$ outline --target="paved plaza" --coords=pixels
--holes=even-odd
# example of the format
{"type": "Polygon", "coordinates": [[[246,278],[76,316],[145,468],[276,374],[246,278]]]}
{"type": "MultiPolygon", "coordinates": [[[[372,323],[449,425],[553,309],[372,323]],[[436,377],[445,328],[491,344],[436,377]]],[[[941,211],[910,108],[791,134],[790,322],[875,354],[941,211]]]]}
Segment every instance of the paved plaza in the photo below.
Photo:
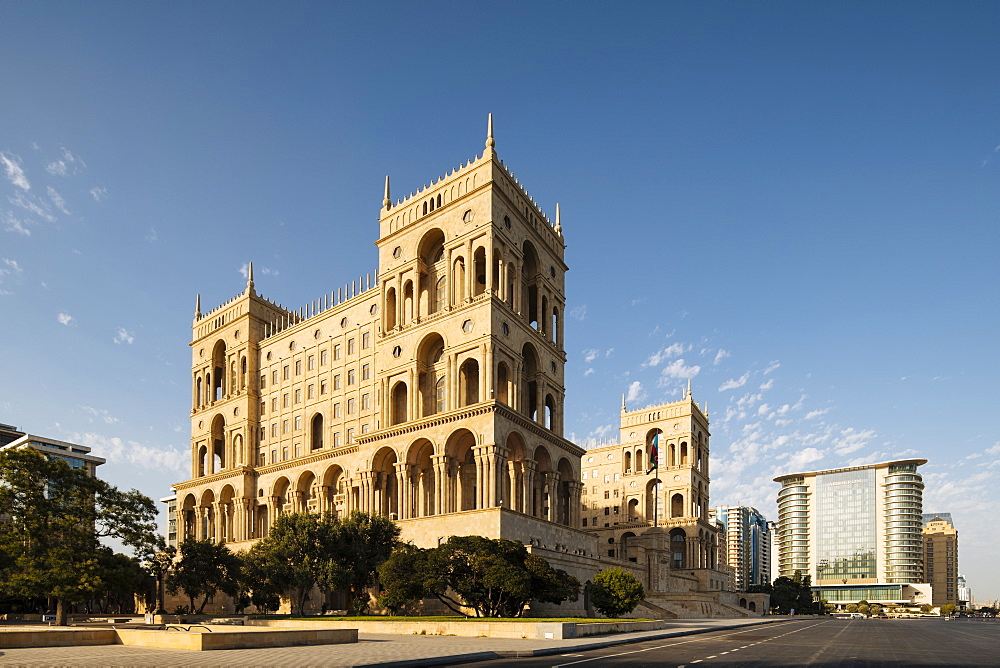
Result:
{"type": "Polygon", "coordinates": [[[432,666],[513,657],[568,653],[613,645],[785,621],[785,617],[760,619],[672,620],[668,628],[661,630],[562,640],[477,638],[464,637],[374,634],[360,634],[357,644],[303,646],[237,650],[197,651],[153,649],[117,645],[0,649],[0,665],[34,667],[66,666],[81,667],[245,667],[249,666],[272,667],[315,666],[330,667],[353,666],[432,666]]]}

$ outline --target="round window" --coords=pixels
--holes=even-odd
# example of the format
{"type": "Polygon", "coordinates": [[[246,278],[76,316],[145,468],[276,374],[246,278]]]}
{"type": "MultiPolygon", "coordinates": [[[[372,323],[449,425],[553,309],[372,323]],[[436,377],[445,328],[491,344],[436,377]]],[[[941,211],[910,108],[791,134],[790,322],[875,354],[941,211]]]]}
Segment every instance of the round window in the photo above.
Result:
{"type": "Polygon", "coordinates": [[[341,328],[345,328],[348,326],[349,322],[348,318],[346,317],[345,317],[341,319],[340,324],[341,328]]]}
{"type": "Polygon", "coordinates": [[[463,222],[467,223],[471,223],[474,218],[474,212],[470,209],[465,211],[462,218],[463,222]]]}
{"type": "Polygon", "coordinates": [[[314,337],[315,339],[319,339],[321,335],[321,331],[320,329],[316,329],[314,332],[314,337]]]}
{"type": "Polygon", "coordinates": [[[289,348],[291,350],[295,350],[296,348],[296,344],[293,340],[291,343],[290,341],[289,348]]]}
{"type": "Polygon", "coordinates": [[[392,356],[395,358],[399,358],[401,354],[401,347],[397,345],[392,350],[392,356]]]}
{"type": "Polygon", "coordinates": [[[239,339],[240,337],[240,330],[236,330],[234,333],[234,337],[235,339],[239,339]]]}
{"type": "Polygon", "coordinates": [[[370,315],[375,316],[378,312],[378,306],[377,304],[373,304],[370,308],[370,315]]]}
{"type": "Polygon", "coordinates": [[[392,253],[392,257],[396,259],[399,259],[401,255],[401,247],[398,246],[393,249],[392,253]]]}
{"type": "Polygon", "coordinates": [[[467,333],[471,332],[474,327],[474,322],[470,319],[468,319],[463,322],[462,327],[463,331],[467,333]]]}

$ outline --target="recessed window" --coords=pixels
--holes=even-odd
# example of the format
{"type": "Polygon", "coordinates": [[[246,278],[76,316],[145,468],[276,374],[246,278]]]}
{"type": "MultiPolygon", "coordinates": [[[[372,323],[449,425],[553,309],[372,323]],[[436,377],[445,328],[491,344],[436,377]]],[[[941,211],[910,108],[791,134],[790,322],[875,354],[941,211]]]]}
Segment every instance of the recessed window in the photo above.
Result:
{"type": "Polygon", "coordinates": [[[302,364],[301,360],[297,360],[295,363],[295,374],[297,375],[301,375],[302,371],[302,364]]]}
{"type": "Polygon", "coordinates": [[[370,394],[363,394],[361,398],[361,406],[362,410],[366,410],[370,408],[370,394]]]}
{"type": "Polygon", "coordinates": [[[328,351],[326,350],[322,350],[320,354],[320,365],[324,365],[328,364],[328,351]]]}
{"type": "Polygon", "coordinates": [[[352,338],[347,341],[348,355],[354,355],[356,352],[356,342],[354,338],[352,338]]]}
{"type": "Polygon", "coordinates": [[[362,334],[362,349],[368,349],[370,346],[370,332],[366,332],[362,334]]]}
{"type": "Polygon", "coordinates": [[[301,402],[302,393],[301,389],[296,389],[294,392],[294,401],[296,404],[301,402]]]}
{"type": "Polygon", "coordinates": [[[295,430],[300,430],[302,426],[302,421],[301,417],[296,417],[294,418],[295,430]]]}
{"type": "Polygon", "coordinates": [[[290,366],[288,365],[284,365],[283,368],[282,372],[282,376],[284,380],[288,380],[290,377],[290,366]]]}
{"type": "Polygon", "coordinates": [[[333,407],[333,414],[334,418],[340,418],[341,416],[341,404],[339,403],[335,403],[333,407]]]}
{"type": "Polygon", "coordinates": [[[469,333],[473,330],[474,324],[471,319],[467,319],[462,323],[462,328],[464,332],[469,333]]]}
{"type": "Polygon", "coordinates": [[[474,218],[474,212],[470,209],[465,211],[462,218],[463,222],[467,223],[471,223],[474,218]]]}
{"type": "Polygon", "coordinates": [[[321,331],[320,329],[316,329],[314,332],[314,337],[315,339],[319,339],[321,335],[321,331]]]}
{"type": "Polygon", "coordinates": [[[282,433],[288,433],[289,431],[289,420],[286,419],[282,421],[282,433]]]}
{"type": "Polygon", "coordinates": [[[335,344],[333,354],[334,360],[339,360],[341,357],[341,348],[340,344],[335,344]]]}
{"type": "Polygon", "coordinates": [[[235,330],[234,334],[234,338],[237,339],[241,338],[240,337],[240,330],[235,330]]]}
{"type": "Polygon", "coordinates": [[[307,399],[311,399],[315,398],[315,385],[311,384],[310,384],[307,389],[307,399]]]}
{"type": "Polygon", "coordinates": [[[502,333],[506,336],[508,336],[510,332],[509,327],[507,323],[502,323],[501,328],[502,333]]]}
{"type": "Polygon", "coordinates": [[[289,407],[290,403],[290,396],[288,393],[284,393],[283,396],[282,403],[283,407],[289,407]]]}
{"type": "Polygon", "coordinates": [[[271,399],[272,405],[272,412],[276,412],[278,409],[278,399],[279,398],[275,397],[271,399]]]}
{"type": "Polygon", "coordinates": [[[348,326],[349,322],[348,318],[346,317],[345,317],[341,319],[340,324],[341,328],[345,328],[348,326]]]}
{"type": "Polygon", "coordinates": [[[311,371],[315,369],[315,357],[314,355],[310,355],[307,359],[307,369],[311,371]]]}
{"type": "Polygon", "coordinates": [[[392,257],[396,259],[400,258],[401,254],[401,247],[398,246],[393,249],[392,253],[392,257]]]}
{"type": "Polygon", "coordinates": [[[296,344],[293,340],[289,345],[289,350],[295,350],[296,348],[296,344]]]}
{"type": "Polygon", "coordinates": [[[556,271],[554,267],[550,267],[550,276],[553,278],[557,277],[556,276],[556,271]]]}
{"type": "Polygon", "coordinates": [[[356,372],[353,368],[348,370],[347,383],[349,385],[354,385],[356,381],[356,372]]]}
{"type": "Polygon", "coordinates": [[[339,447],[341,443],[341,436],[340,432],[334,432],[333,437],[333,447],[339,447]]]}
{"type": "Polygon", "coordinates": [[[378,311],[378,306],[377,304],[373,304],[370,308],[370,315],[373,315],[371,316],[377,315],[378,311]]]}
{"type": "Polygon", "coordinates": [[[400,357],[401,353],[401,347],[397,345],[393,348],[392,353],[392,357],[396,358],[400,357]]]}
{"type": "Polygon", "coordinates": [[[505,215],[503,221],[504,219],[504,225],[508,230],[511,229],[511,222],[509,216],[505,215]]]}
{"type": "Polygon", "coordinates": [[[333,383],[333,389],[338,391],[341,387],[341,376],[342,375],[338,374],[334,376],[333,383]]]}
{"type": "Polygon", "coordinates": [[[557,369],[555,362],[550,362],[550,368],[551,372],[555,373],[557,369]]]}
{"type": "Polygon", "coordinates": [[[370,365],[365,363],[362,367],[362,380],[366,380],[370,379],[370,365]]]}
{"type": "Polygon", "coordinates": [[[239,415],[239,409],[238,407],[234,407],[233,411],[233,415],[235,416],[239,415]]]}
{"type": "Polygon", "coordinates": [[[352,428],[347,430],[347,442],[351,444],[354,440],[354,436],[355,430],[352,428]]]}
{"type": "Polygon", "coordinates": [[[272,358],[272,353],[270,352],[268,352],[265,357],[267,361],[270,361],[272,358]]]}
{"type": "Polygon", "coordinates": [[[347,413],[350,415],[356,413],[356,402],[354,398],[349,398],[347,402],[347,413]]]}
{"type": "Polygon", "coordinates": [[[327,383],[325,380],[320,382],[320,394],[324,396],[327,392],[327,383]]]}

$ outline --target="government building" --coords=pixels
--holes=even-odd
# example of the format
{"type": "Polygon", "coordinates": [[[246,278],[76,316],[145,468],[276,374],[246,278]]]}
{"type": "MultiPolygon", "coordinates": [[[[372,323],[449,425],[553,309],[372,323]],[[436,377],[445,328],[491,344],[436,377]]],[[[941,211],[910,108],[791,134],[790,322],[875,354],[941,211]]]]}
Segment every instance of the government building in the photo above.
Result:
{"type": "MultiPolygon", "coordinates": [[[[258,294],[251,263],[245,290],[216,308],[203,312],[199,296],[191,329],[191,479],[172,485],[176,535],[223,541],[240,550],[265,536],[279,514],[304,511],[342,516],[356,510],[388,516],[400,525],[402,539],[421,547],[435,547],[455,535],[515,539],[584,582],[608,566],[623,566],[638,575],[650,596],[645,614],[699,616],[762,613],[765,601],[741,599],[725,588],[726,578],[718,572],[717,529],[708,519],[708,420],[689,395],[682,402],[630,412],[622,408],[622,444],[609,451],[584,449],[564,438],[565,362],[565,245],[558,203],[551,220],[496,155],[491,117],[484,152],[406,198],[393,199],[387,176],[377,238],[378,270],[293,310],[258,294]],[[654,438],[668,453],[656,484],[645,474],[654,438]]],[[[558,608],[567,613],[590,612],[588,600],[558,608]]]]}
{"type": "Polygon", "coordinates": [[[774,479],[782,486],[778,494],[778,529],[777,536],[779,576],[792,577],[796,574],[810,575],[814,597],[830,602],[839,608],[862,600],[893,606],[919,606],[932,603],[932,589],[924,576],[922,498],[924,485],[918,467],[927,463],[925,459],[908,459],[855,467],[783,475],[774,479]]]}

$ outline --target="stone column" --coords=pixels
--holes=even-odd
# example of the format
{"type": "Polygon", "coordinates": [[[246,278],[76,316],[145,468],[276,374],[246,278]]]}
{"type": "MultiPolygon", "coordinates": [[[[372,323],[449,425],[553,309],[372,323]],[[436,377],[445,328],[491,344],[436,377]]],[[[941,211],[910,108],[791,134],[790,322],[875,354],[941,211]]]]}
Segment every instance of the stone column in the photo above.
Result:
{"type": "Polygon", "coordinates": [[[398,519],[409,519],[412,517],[411,492],[407,472],[409,466],[406,462],[400,463],[394,463],[394,471],[396,479],[398,519]]]}
{"type": "Polygon", "coordinates": [[[526,514],[534,516],[535,514],[534,484],[537,468],[537,461],[526,459],[521,462],[522,472],[522,511],[526,514]]]}
{"type": "Polygon", "coordinates": [[[513,510],[521,510],[519,500],[518,469],[521,462],[514,462],[508,460],[506,465],[507,483],[503,501],[503,506],[513,510]]]}
{"type": "MultiPolygon", "coordinates": [[[[578,481],[570,481],[569,484],[569,525],[574,528],[580,528],[581,518],[581,493],[583,486],[582,482],[578,481]]],[[[624,511],[628,513],[627,506],[624,511]]]]}
{"type": "Polygon", "coordinates": [[[447,487],[449,481],[448,470],[448,455],[433,455],[431,458],[435,479],[435,512],[440,515],[451,511],[448,503],[449,497],[447,487]]]}
{"type": "Polygon", "coordinates": [[[544,475],[544,481],[543,496],[547,489],[548,501],[547,509],[544,514],[544,519],[555,523],[557,516],[556,509],[559,502],[558,493],[559,473],[555,471],[546,471],[544,475]]]}

